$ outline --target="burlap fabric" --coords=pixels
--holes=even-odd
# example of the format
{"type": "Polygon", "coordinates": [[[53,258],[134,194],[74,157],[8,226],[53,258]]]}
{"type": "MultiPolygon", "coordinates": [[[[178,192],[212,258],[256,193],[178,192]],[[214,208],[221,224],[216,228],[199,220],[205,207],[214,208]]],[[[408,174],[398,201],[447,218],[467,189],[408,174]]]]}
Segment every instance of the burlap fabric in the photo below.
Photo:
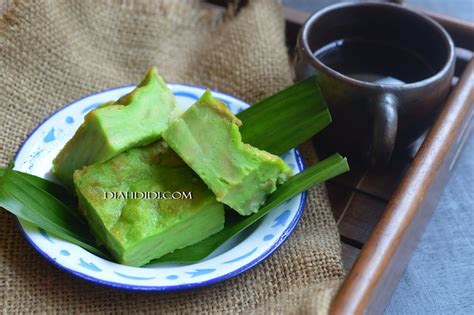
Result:
{"type": "MultiPolygon", "coordinates": [[[[137,82],[151,64],[156,64],[166,81],[200,85],[224,91],[250,102],[259,100],[290,84],[291,74],[284,44],[284,24],[278,3],[270,0],[252,1],[240,10],[228,10],[225,14],[205,8],[197,2],[185,1],[28,1],[12,4],[0,23],[0,163],[4,165],[35,126],[57,109],[73,100],[96,91],[137,82]]],[[[30,247],[20,233],[12,216],[0,210],[0,305],[3,312],[87,313],[91,312],[144,313],[297,313],[325,313],[343,275],[338,234],[324,188],[320,187],[310,191],[306,209],[295,233],[275,254],[263,263],[242,275],[211,287],[186,292],[163,294],[124,292],[97,286],[74,277],[49,264],[30,247]]],[[[310,150],[304,153],[308,163],[314,162],[314,156],[310,150]]]]}

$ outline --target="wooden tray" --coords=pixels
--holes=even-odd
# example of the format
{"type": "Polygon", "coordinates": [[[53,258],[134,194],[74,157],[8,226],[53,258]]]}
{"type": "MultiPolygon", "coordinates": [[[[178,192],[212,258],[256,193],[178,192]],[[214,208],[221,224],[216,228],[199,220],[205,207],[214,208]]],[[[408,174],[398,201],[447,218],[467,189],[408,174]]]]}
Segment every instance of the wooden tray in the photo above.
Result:
{"type": "MultiPolygon", "coordinates": [[[[437,20],[449,32],[456,45],[456,69],[451,91],[442,111],[437,117],[428,133],[408,152],[395,154],[388,167],[382,171],[373,171],[352,163],[350,172],[327,183],[328,192],[341,237],[342,243],[344,266],[348,275],[332,303],[331,314],[382,313],[392,294],[429,220],[460,154],[473,129],[474,77],[474,60],[471,55],[474,48],[474,25],[437,14],[421,11],[437,20]]],[[[295,44],[297,33],[304,21],[309,17],[309,13],[284,8],[287,25],[287,43],[291,53],[295,44]]],[[[324,154],[324,149],[317,146],[318,154],[324,154]]]]}

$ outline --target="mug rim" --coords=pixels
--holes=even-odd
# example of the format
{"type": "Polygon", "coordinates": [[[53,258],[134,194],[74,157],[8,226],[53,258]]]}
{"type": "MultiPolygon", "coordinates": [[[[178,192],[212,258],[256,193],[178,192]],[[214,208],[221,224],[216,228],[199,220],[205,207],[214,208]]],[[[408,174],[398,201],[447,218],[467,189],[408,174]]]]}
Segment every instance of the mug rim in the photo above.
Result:
{"type": "Polygon", "coordinates": [[[328,6],[312,14],[304,24],[299,35],[299,39],[305,54],[309,57],[311,64],[323,71],[347,83],[362,87],[372,88],[377,87],[400,89],[401,88],[414,88],[432,83],[442,79],[449,71],[453,64],[455,57],[455,47],[452,39],[445,29],[437,22],[430,17],[423,14],[397,4],[390,3],[368,2],[363,2],[359,3],[353,2],[344,2],[328,6]],[[309,35],[309,30],[314,23],[323,16],[335,10],[349,7],[384,7],[403,12],[405,14],[411,14],[426,21],[441,34],[447,44],[448,50],[448,57],[440,70],[431,76],[419,81],[399,84],[394,84],[376,83],[359,80],[345,75],[324,64],[321,60],[314,55],[310,47],[308,39],[309,35]]]}

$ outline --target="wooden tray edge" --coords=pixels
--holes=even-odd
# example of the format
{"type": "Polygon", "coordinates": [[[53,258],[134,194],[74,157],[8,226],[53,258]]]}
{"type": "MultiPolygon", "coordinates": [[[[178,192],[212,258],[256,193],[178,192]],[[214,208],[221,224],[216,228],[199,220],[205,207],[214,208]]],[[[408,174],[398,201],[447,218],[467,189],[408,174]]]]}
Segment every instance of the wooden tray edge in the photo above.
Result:
{"type": "Polygon", "coordinates": [[[440,114],[398,188],[391,199],[380,220],[359,255],[350,272],[332,303],[331,314],[338,314],[381,313],[392,294],[428,221],[449,177],[450,172],[465,141],[469,136],[473,122],[472,111],[474,99],[474,59],[471,59],[455,89],[451,93],[444,108],[440,114]]]}
{"type": "MultiPolygon", "coordinates": [[[[450,95],[444,109],[440,114],[401,183],[384,212],[384,215],[378,223],[332,303],[330,314],[382,313],[392,294],[419,240],[449,177],[449,172],[452,168],[469,135],[473,123],[472,106],[474,99],[474,81],[472,53],[467,50],[462,52],[461,56],[457,56],[458,69],[464,74],[450,95]]],[[[412,8],[434,19],[448,30],[458,47],[472,48],[471,40],[474,35],[474,24],[416,8],[412,8]]],[[[294,45],[292,36],[310,15],[309,13],[284,7],[283,11],[287,22],[287,40],[290,47],[294,45]]]]}

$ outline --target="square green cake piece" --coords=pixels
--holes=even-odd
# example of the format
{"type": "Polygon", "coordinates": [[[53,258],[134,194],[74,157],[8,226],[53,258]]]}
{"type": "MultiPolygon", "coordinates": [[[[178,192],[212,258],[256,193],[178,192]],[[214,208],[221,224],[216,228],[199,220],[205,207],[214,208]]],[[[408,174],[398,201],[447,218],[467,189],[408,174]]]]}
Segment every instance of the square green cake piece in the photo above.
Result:
{"type": "Polygon", "coordinates": [[[158,141],[146,147],[134,148],[120,154],[106,162],[90,165],[74,172],[74,182],[81,207],[98,241],[106,246],[119,263],[134,266],[140,266],[175,250],[198,242],[223,229],[224,223],[224,207],[202,181],[169,147],[164,141],[158,141]]]}
{"type": "Polygon", "coordinates": [[[191,167],[216,195],[217,200],[226,204],[244,216],[258,211],[265,201],[268,195],[275,191],[278,184],[285,182],[292,174],[291,168],[279,157],[242,142],[239,130],[240,120],[229,111],[224,103],[214,98],[208,90],[201,98],[184,113],[172,122],[169,127],[163,134],[163,138],[178,155],[191,167]]]}
{"type": "Polygon", "coordinates": [[[133,91],[114,102],[109,102],[98,107],[86,115],[83,123],[53,161],[53,172],[60,181],[70,187],[72,183],[73,172],[83,166],[105,161],[126,150],[133,147],[146,145],[159,139],[162,133],[168,126],[171,121],[180,114],[174,96],[158,73],[156,67],[152,67],[139,85],[133,91]]]}

